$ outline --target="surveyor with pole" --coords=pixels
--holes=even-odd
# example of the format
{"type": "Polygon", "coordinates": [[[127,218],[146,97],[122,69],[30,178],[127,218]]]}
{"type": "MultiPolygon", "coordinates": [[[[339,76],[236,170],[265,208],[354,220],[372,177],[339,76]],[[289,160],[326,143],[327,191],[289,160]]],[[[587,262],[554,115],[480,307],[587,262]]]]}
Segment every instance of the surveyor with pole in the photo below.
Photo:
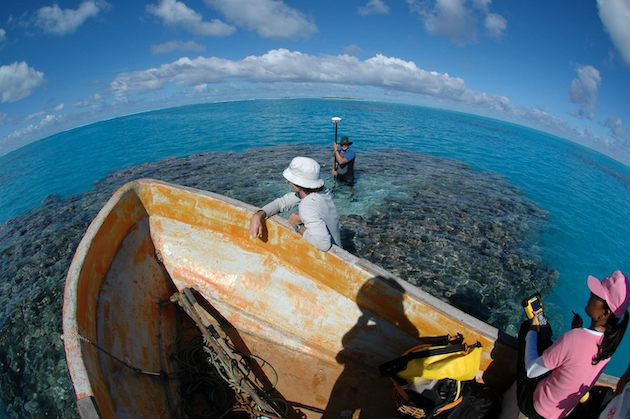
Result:
{"type": "Polygon", "coordinates": [[[341,121],[341,117],[333,117],[332,122],[335,126],[335,137],[333,147],[333,156],[332,175],[334,180],[336,181],[345,183],[350,186],[354,186],[354,166],[356,155],[355,151],[350,149],[352,143],[347,136],[342,136],[340,145],[337,140],[338,136],[338,125],[341,121]]]}
{"type": "MultiPolygon", "coordinates": [[[[335,133],[334,142],[335,146],[337,144],[338,132],[338,125],[341,121],[341,117],[332,117],[331,120],[335,127],[335,133]]],[[[338,167],[338,163],[336,157],[336,152],[333,152],[333,156],[332,171],[333,179],[336,180],[336,172],[338,167]]]]}
{"type": "Polygon", "coordinates": [[[333,147],[335,155],[335,159],[338,166],[333,172],[333,176],[336,176],[336,181],[345,183],[349,186],[353,186],[355,181],[354,172],[354,165],[356,157],[356,153],[349,148],[353,144],[347,136],[342,136],[340,144],[335,143],[333,147]]]}

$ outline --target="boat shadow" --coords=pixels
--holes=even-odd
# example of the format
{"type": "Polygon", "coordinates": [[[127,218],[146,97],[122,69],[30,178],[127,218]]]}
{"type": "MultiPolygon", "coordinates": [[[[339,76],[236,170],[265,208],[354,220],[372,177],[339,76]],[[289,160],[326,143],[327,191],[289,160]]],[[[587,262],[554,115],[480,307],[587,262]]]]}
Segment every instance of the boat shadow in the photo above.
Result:
{"type": "MultiPolygon", "coordinates": [[[[370,279],[363,284],[356,296],[356,303],[361,313],[355,325],[342,336],[342,349],[336,354],[336,362],[344,367],[333,386],[323,416],[325,418],[387,418],[400,417],[396,404],[393,385],[390,379],[380,376],[378,367],[383,363],[399,357],[407,350],[423,342],[424,337],[417,326],[412,323],[406,315],[403,303],[405,294],[405,290],[395,279],[377,276],[370,279]]],[[[482,374],[481,380],[499,395],[509,387],[515,375],[514,351],[516,339],[500,331],[490,351],[491,362],[482,374]]],[[[444,330],[444,336],[449,331],[444,330]]]]}
{"type": "Polygon", "coordinates": [[[393,395],[393,387],[390,379],[380,376],[378,369],[379,365],[396,357],[418,342],[419,334],[418,329],[405,315],[403,303],[404,289],[393,279],[377,276],[366,281],[361,287],[356,297],[356,303],[361,313],[355,325],[342,336],[342,348],[336,355],[336,362],[344,367],[334,384],[322,418],[379,418],[398,417],[393,395]],[[407,336],[401,340],[401,332],[407,336]],[[385,315],[376,315],[375,312],[385,313],[385,315]]]}

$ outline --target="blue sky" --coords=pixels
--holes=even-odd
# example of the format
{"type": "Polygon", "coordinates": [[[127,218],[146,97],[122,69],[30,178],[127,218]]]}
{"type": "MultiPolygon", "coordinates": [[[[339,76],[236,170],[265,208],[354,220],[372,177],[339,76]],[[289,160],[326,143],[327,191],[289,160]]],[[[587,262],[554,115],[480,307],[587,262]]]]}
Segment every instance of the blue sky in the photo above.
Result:
{"type": "Polygon", "coordinates": [[[147,110],[187,104],[258,98],[309,97],[334,96],[417,104],[469,112],[527,125],[587,145],[630,166],[630,0],[530,1],[466,0],[362,0],[358,1],[256,0],[158,0],[4,1],[0,11],[0,155],[63,130],[108,118],[147,110]]]}

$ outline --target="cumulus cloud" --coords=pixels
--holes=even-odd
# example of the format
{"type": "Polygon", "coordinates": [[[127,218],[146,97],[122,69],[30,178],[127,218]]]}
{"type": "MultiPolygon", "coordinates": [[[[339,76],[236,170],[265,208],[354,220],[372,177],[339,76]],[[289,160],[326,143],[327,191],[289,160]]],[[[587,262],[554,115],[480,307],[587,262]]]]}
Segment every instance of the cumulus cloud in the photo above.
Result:
{"type": "Polygon", "coordinates": [[[342,50],[347,54],[352,55],[359,55],[364,53],[365,51],[359,46],[355,44],[351,44],[347,46],[342,50]]]}
{"type": "Polygon", "coordinates": [[[15,62],[11,64],[0,66],[0,103],[6,103],[15,102],[30,95],[32,91],[44,82],[44,73],[38,71],[27,65],[26,62],[15,62]]]}
{"type": "Polygon", "coordinates": [[[40,8],[36,13],[35,18],[35,24],[39,27],[46,33],[61,36],[69,34],[74,32],[89,18],[97,16],[101,11],[108,7],[107,3],[103,1],[83,1],[77,9],[62,9],[56,4],[40,8]]]}
{"type": "Polygon", "coordinates": [[[620,118],[612,116],[606,119],[605,126],[611,129],[611,135],[616,138],[620,138],[622,136],[623,132],[623,124],[621,119],[620,118]]]}
{"type": "Polygon", "coordinates": [[[626,0],[597,0],[599,15],[606,30],[609,34],[613,43],[620,53],[625,64],[630,65],[630,3],[626,0]]]}
{"type": "Polygon", "coordinates": [[[204,51],[206,47],[193,41],[171,41],[169,42],[153,45],[151,46],[151,50],[153,54],[164,54],[169,53],[175,51],[192,51],[199,52],[204,51]]]}
{"type": "Polygon", "coordinates": [[[364,16],[368,15],[387,14],[389,13],[389,6],[382,0],[369,0],[368,3],[363,6],[359,7],[358,11],[360,15],[364,16]]]}
{"type": "Polygon", "coordinates": [[[465,0],[437,0],[432,8],[427,3],[410,0],[411,7],[422,17],[426,31],[430,34],[436,36],[445,36],[454,43],[458,45],[464,45],[468,43],[476,41],[477,36],[476,19],[471,10],[466,7],[465,0]]]}
{"type": "Polygon", "coordinates": [[[488,12],[490,4],[492,3],[492,0],[473,0],[473,4],[476,8],[485,12],[488,12]]]}
{"type": "Polygon", "coordinates": [[[24,118],[25,121],[29,121],[40,118],[40,117],[44,115],[45,113],[44,111],[40,111],[35,113],[30,114],[25,117],[24,118]]]}
{"type": "Polygon", "coordinates": [[[326,56],[315,56],[285,49],[276,49],[259,56],[249,56],[237,61],[214,57],[181,58],[171,63],[146,70],[119,74],[110,85],[112,92],[121,100],[126,100],[128,96],[134,92],[152,91],[160,89],[171,83],[188,86],[196,86],[205,84],[222,83],[232,79],[253,82],[330,83],[361,86],[370,86],[430,96],[462,103],[482,106],[490,109],[504,111],[509,110],[512,106],[508,98],[473,91],[466,86],[464,80],[447,74],[421,69],[412,62],[379,54],[363,61],[350,55],[326,56]]]}
{"type": "Polygon", "coordinates": [[[601,84],[601,77],[599,71],[592,66],[588,65],[577,68],[577,73],[578,77],[571,82],[570,93],[570,97],[572,102],[578,105],[577,115],[582,118],[593,119],[595,115],[598,91],[601,84]]]}
{"type": "Polygon", "coordinates": [[[98,105],[101,101],[102,103],[103,99],[102,95],[96,93],[94,94],[93,94],[87,99],[80,101],[74,103],[73,106],[79,108],[83,108],[98,105]]]}
{"type": "Polygon", "coordinates": [[[2,28],[0,28],[0,44],[3,43],[6,39],[6,31],[2,28]]]}
{"type": "Polygon", "coordinates": [[[410,10],[420,16],[423,21],[425,29],[429,34],[436,36],[444,36],[457,45],[462,46],[477,41],[478,27],[481,22],[484,26],[487,34],[493,38],[500,38],[507,27],[507,20],[502,16],[488,11],[492,0],[407,0],[410,10]]]}
{"type": "Polygon", "coordinates": [[[516,116],[516,122],[523,123],[575,141],[586,146],[597,150],[627,164],[630,164],[630,154],[628,151],[630,144],[627,139],[622,136],[622,121],[615,117],[611,117],[603,124],[607,126],[611,129],[611,137],[601,136],[594,133],[591,127],[587,126],[581,129],[569,125],[567,121],[538,108],[524,107],[514,107],[511,115],[516,116]]]}
{"type": "Polygon", "coordinates": [[[502,37],[507,27],[507,20],[499,14],[490,13],[486,15],[484,24],[487,33],[489,37],[493,38],[498,39],[502,37]]]}
{"type": "Polygon", "coordinates": [[[14,131],[10,133],[7,137],[7,139],[12,140],[18,139],[35,133],[36,132],[41,130],[45,127],[53,123],[62,119],[62,117],[58,115],[50,114],[46,114],[39,122],[32,124],[20,129],[14,131]]]}
{"type": "Polygon", "coordinates": [[[151,4],[147,5],[146,10],[150,13],[161,19],[165,24],[176,27],[180,27],[192,33],[202,36],[226,36],[230,35],[235,31],[234,27],[225,23],[218,19],[213,19],[210,21],[204,21],[201,15],[181,2],[176,0],[162,0],[157,4],[151,4]]]}
{"type": "Polygon", "coordinates": [[[228,21],[238,26],[253,30],[263,37],[268,38],[292,38],[297,37],[306,38],[317,32],[317,26],[299,11],[286,5],[282,0],[205,0],[206,4],[220,11],[228,21]]]}

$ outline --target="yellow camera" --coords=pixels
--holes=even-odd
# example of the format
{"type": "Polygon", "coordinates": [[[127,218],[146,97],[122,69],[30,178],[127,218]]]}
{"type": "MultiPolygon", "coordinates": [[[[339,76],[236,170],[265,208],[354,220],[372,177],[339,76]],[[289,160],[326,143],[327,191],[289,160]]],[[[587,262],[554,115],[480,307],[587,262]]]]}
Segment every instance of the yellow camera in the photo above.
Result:
{"type": "Polygon", "coordinates": [[[523,300],[522,303],[523,308],[528,319],[532,319],[533,317],[543,313],[544,311],[544,307],[540,293],[536,293],[531,296],[523,300]]]}

